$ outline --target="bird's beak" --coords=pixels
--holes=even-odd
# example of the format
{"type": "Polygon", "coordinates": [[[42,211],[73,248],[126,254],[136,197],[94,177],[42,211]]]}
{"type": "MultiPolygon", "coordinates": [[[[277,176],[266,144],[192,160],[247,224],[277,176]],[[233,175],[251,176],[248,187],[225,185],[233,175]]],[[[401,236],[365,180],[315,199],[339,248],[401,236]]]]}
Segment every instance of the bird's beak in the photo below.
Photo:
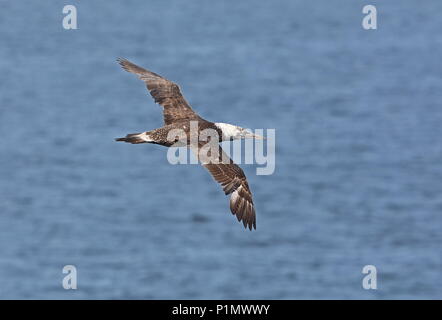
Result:
{"type": "Polygon", "coordinates": [[[260,140],[264,140],[267,139],[263,136],[258,135],[251,132],[247,131],[244,137],[244,138],[255,139],[260,140]]]}

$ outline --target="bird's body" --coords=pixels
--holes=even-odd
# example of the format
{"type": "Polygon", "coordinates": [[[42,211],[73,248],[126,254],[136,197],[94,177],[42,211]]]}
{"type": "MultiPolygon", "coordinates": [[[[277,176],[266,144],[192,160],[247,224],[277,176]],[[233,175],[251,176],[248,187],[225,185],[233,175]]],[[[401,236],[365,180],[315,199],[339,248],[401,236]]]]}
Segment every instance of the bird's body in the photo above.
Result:
{"type": "MultiPolygon", "coordinates": [[[[115,139],[134,144],[149,143],[162,145],[167,147],[176,146],[188,146],[199,155],[198,151],[203,145],[198,140],[196,144],[192,144],[192,130],[196,127],[197,134],[210,129],[217,134],[217,142],[245,138],[262,138],[240,127],[224,123],[216,123],[205,120],[195,113],[182,95],[178,86],[174,83],[152,72],[142,68],[124,59],[117,59],[121,66],[127,71],[135,74],[146,83],[147,88],[156,102],[163,106],[164,126],[160,128],[139,133],[129,134],[122,138],[115,139]],[[181,137],[176,136],[176,132],[183,133],[181,137]]],[[[231,193],[230,204],[231,212],[237,216],[238,220],[243,222],[244,226],[250,229],[256,228],[256,218],[252,195],[245,176],[243,170],[237,165],[223,152],[219,144],[216,155],[217,161],[203,162],[203,166],[209,171],[215,180],[221,184],[226,195],[231,193]]]]}
{"type": "Polygon", "coordinates": [[[215,130],[218,134],[219,139],[218,142],[222,142],[223,137],[221,129],[218,128],[215,123],[207,121],[201,118],[198,120],[183,120],[179,121],[169,124],[157,129],[140,133],[130,134],[123,138],[118,138],[117,141],[121,141],[130,142],[135,144],[140,143],[150,143],[162,145],[167,147],[176,146],[176,140],[172,140],[168,138],[169,134],[172,130],[180,130],[184,133],[186,137],[182,139],[187,141],[182,146],[190,145],[191,139],[191,134],[192,122],[198,125],[197,132],[207,129],[211,129],[215,130]]]}

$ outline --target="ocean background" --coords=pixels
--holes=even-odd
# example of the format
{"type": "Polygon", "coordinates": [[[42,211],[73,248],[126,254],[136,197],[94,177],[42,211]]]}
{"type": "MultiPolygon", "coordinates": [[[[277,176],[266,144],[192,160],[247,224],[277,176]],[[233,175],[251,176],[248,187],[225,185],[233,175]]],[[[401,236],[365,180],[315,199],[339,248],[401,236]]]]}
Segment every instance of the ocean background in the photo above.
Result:
{"type": "Polygon", "coordinates": [[[346,1],[202,1],[87,1],[0,1],[0,299],[43,299],[442,299],[442,62],[442,1],[346,1]],[[257,231],[246,231],[229,212],[228,199],[206,171],[196,165],[169,165],[164,146],[117,144],[113,138],[162,126],[162,113],[136,77],[123,71],[114,60],[121,56],[177,82],[196,111],[207,120],[237,124],[247,128],[276,128],[276,169],[273,175],[257,176],[255,165],[242,165],[254,195],[257,212],[257,231]],[[361,26],[363,5],[377,5],[378,30],[364,30],[361,26]],[[78,30],[63,30],[63,5],[76,5],[78,17],[78,30]],[[78,272],[78,290],[65,290],[62,286],[64,265],[75,265],[78,272]],[[377,290],[364,290],[362,269],[366,264],[377,267],[377,290]]]}

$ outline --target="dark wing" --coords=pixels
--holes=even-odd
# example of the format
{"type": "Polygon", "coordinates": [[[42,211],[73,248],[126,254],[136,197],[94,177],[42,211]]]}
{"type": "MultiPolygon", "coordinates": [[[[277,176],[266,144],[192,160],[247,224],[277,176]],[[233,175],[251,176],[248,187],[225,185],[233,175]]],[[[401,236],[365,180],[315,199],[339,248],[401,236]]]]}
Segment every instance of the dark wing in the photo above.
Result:
{"type": "Polygon", "coordinates": [[[138,66],[125,59],[119,58],[117,60],[122,67],[127,71],[136,74],[139,78],[145,82],[148,89],[155,102],[163,106],[163,111],[164,121],[166,125],[170,124],[179,120],[192,119],[198,118],[198,116],[191,108],[181,93],[178,85],[152,72],[138,66]]]}
{"type": "MultiPolygon", "coordinates": [[[[220,183],[226,195],[231,194],[230,201],[230,207],[232,214],[236,215],[238,221],[242,221],[245,228],[252,230],[252,226],[256,230],[256,216],[252,196],[252,194],[248,185],[246,177],[242,169],[236,164],[225,154],[219,145],[218,163],[208,163],[202,164],[211,174],[216,181],[220,183]]],[[[192,148],[195,153],[197,151],[193,148],[192,148]]]]}

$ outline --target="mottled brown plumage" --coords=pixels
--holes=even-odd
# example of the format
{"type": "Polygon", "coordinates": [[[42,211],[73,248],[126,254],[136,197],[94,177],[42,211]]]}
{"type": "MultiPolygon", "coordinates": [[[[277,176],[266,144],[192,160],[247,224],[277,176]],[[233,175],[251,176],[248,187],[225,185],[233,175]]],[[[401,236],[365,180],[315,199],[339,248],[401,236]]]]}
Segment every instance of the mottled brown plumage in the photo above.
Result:
{"type": "MultiPolygon", "coordinates": [[[[242,169],[237,165],[224,153],[223,149],[219,146],[217,163],[203,163],[203,165],[210,173],[217,182],[220,183],[226,195],[231,194],[230,203],[230,207],[232,214],[236,215],[238,221],[242,221],[245,227],[252,230],[252,227],[256,229],[256,216],[251,192],[245,175],[242,169]]],[[[202,144],[200,142],[198,150],[201,150],[202,144]]],[[[193,149],[196,154],[197,150],[193,149]]]]}
{"type": "Polygon", "coordinates": [[[136,74],[140,79],[144,81],[152,97],[154,98],[155,102],[163,106],[163,111],[164,121],[166,125],[182,120],[200,120],[200,118],[192,109],[182,95],[178,85],[164,78],[153,72],[149,71],[134,64],[125,59],[120,58],[117,60],[124,70],[136,74]]]}
{"type": "MultiPolygon", "coordinates": [[[[140,67],[124,59],[118,59],[119,64],[127,71],[135,74],[146,83],[147,88],[157,104],[158,103],[163,107],[164,127],[140,133],[129,134],[125,137],[115,139],[118,141],[122,141],[134,144],[145,143],[151,143],[158,144],[169,147],[175,144],[179,139],[171,140],[168,136],[171,129],[182,129],[187,136],[185,145],[190,146],[200,160],[199,151],[202,145],[200,142],[197,147],[190,144],[190,121],[198,121],[198,132],[208,128],[216,130],[219,136],[219,142],[223,141],[223,133],[219,126],[212,122],[205,120],[195,113],[182,95],[178,86],[174,83],[150,71],[140,67]]],[[[237,216],[238,221],[242,221],[245,227],[251,230],[256,227],[256,216],[251,192],[246,178],[242,169],[237,165],[225,154],[220,146],[219,146],[218,161],[210,162],[203,162],[202,164],[210,173],[217,182],[220,183],[226,195],[231,194],[230,203],[231,213],[237,216]]]]}

